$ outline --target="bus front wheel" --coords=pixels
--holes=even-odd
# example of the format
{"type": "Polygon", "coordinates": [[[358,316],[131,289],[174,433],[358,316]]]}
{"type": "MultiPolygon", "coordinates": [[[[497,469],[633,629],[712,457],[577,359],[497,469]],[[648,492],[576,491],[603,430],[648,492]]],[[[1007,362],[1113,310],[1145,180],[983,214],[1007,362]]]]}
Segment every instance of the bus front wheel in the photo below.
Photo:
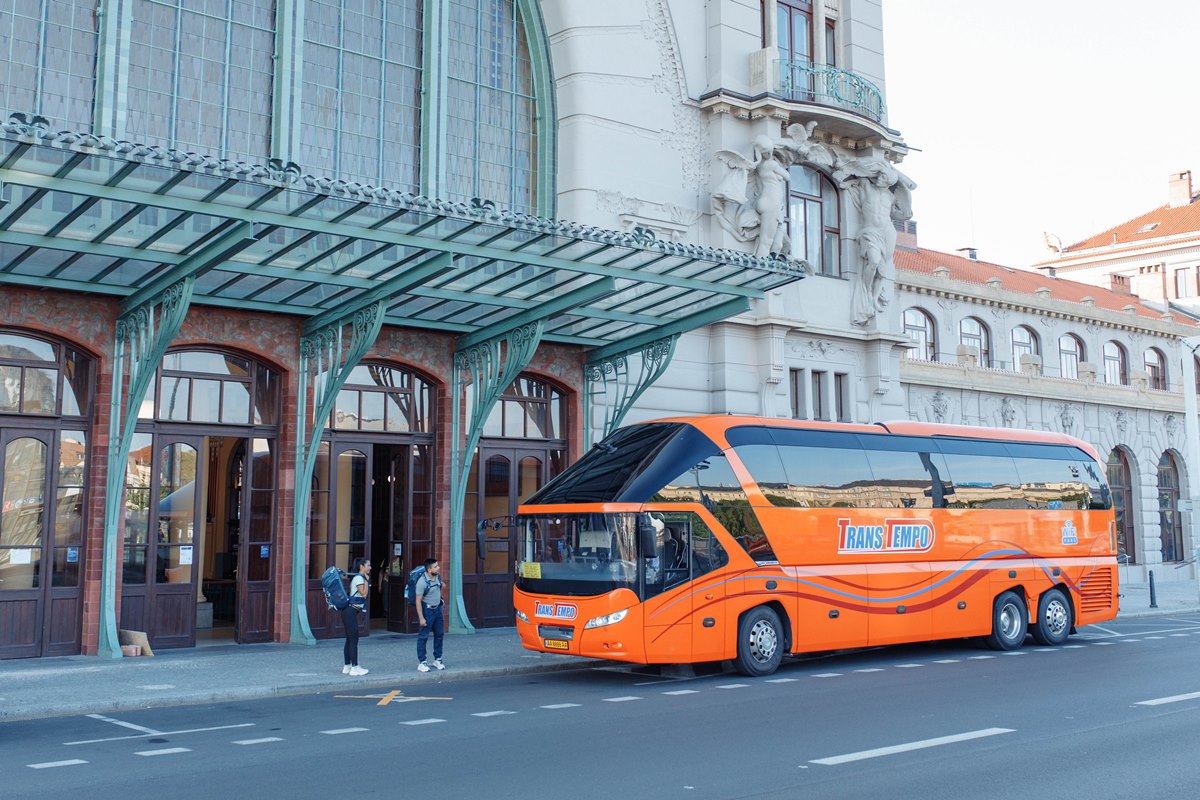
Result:
{"type": "Polygon", "coordinates": [[[997,597],[994,603],[992,633],[985,638],[985,642],[991,649],[1005,651],[1016,650],[1022,646],[1027,632],[1027,617],[1025,604],[1020,596],[1012,591],[1006,591],[997,597]]]}
{"type": "Polygon", "coordinates": [[[741,674],[749,676],[764,676],[775,672],[782,660],[784,641],[780,619],[774,610],[764,605],[748,611],[741,619],[738,626],[738,643],[735,663],[737,669],[741,674]]]}
{"type": "Polygon", "coordinates": [[[1030,631],[1038,644],[1049,646],[1061,645],[1067,641],[1073,622],[1073,613],[1069,602],[1061,590],[1055,588],[1049,590],[1042,595],[1038,604],[1037,622],[1030,631]]]}

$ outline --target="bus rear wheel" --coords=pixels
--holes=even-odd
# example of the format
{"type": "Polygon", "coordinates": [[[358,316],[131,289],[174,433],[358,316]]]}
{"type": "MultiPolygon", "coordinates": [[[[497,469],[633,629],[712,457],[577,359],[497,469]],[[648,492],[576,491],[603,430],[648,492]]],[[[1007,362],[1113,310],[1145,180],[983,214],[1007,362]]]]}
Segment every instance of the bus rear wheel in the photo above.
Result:
{"type": "Polygon", "coordinates": [[[1027,630],[1027,617],[1025,603],[1014,591],[1006,591],[997,597],[994,603],[992,633],[985,638],[986,645],[994,650],[1009,651],[1018,649],[1023,645],[1027,630]]]}
{"type": "Polygon", "coordinates": [[[776,671],[782,659],[784,642],[780,619],[774,610],[764,605],[748,611],[741,619],[738,626],[738,642],[735,663],[737,669],[741,674],[749,676],[761,676],[768,675],[776,671]]]}
{"type": "Polygon", "coordinates": [[[1067,642],[1073,623],[1073,613],[1069,602],[1060,589],[1054,588],[1044,593],[1039,600],[1037,620],[1030,632],[1037,643],[1046,646],[1056,646],[1067,642]]]}

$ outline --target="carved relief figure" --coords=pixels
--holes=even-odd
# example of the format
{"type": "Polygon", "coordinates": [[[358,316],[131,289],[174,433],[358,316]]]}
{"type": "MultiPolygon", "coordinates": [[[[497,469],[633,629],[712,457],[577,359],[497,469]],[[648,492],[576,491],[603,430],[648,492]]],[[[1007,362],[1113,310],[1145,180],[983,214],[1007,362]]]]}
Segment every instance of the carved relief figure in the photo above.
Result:
{"type": "Polygon", "coordinates": [[[1016,410],[1013,402],[1011,398],[1006,397],[1002,399],[1000,412],[1003,423],[1005,427],[1011,427],[1015,421],[1016,415],[1016,410]]]}
{"type": "Polygon", "coordinates": [[[906,221],[912,217],[911,192],[917,185],[883,159],[850,159],[841,163],[833,173],[833,179],[840,186],[849,190],[855,206],[860,213],[861,226],[857,238],[858,247],[859,275],[852,289],[852,323],[859,326],[866,326],[888,303],[895,270],[893,256],[896,239],[895,221],[906,221]]]}
{"type": "Polygon", "coordinates": [[[936,422],[944,423],[949,404],[947,395],[941,391],[936,391],[930,400],[930,408],[936,422]]]}

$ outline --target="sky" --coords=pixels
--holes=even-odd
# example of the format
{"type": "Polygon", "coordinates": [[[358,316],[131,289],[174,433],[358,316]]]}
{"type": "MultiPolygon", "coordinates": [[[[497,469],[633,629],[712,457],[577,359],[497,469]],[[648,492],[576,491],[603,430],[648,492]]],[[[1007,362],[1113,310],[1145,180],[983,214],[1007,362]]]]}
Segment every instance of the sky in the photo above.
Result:
{"type": "Polygon", "coordinates": [[[898,167],[918,184],[913,200],[920,247],[952,252],[973,245],[981,260],[1022,268],[1054,257],[1044,243],[1043,231],[1054,234],[1067,246],[1167,203],[1169,174],[1192,170],[1194,192],[1200,192],[1200,73],[1196,66],[1200,28],[1200,3],[1195,0],[1038,0],[1007,4],[983,0],[884,0],[884,40],[888,122],[914,151],[898,167]]]}

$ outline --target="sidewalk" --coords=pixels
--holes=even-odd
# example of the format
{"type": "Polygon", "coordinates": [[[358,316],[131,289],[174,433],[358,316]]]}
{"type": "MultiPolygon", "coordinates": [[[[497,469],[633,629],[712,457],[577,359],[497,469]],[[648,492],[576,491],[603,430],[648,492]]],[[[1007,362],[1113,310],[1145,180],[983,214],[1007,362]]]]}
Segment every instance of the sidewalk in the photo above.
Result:
{"type": "MultiPolygon", "coordinates": [[[[310,694],[339,690],[396,689],[448,680],[580,668],[597,662],[574,657],[528,652],[521,647],[512,628],[483,630],[473,635],[447,635],[444,654],[446,672],[417,673],[414,636],[375,631],[360,642],[360,663],[371,672],[360,679],[341,675],[343,639],[324,640],[311,647],[276,643],[256,645],[218,644],[187,649],[159,651],[154,657],[111,660],[80,656],[0,661],[0,722],[56,716],[116,712],[149,707],[176,706],[310,694]]],[[[1119,620],[1200,611],[1200,591],[1195,581],[1157,583],[1155,595],[1158,608],[1151,608],[1148,584],[1123,584],[1119,620]]]]}

